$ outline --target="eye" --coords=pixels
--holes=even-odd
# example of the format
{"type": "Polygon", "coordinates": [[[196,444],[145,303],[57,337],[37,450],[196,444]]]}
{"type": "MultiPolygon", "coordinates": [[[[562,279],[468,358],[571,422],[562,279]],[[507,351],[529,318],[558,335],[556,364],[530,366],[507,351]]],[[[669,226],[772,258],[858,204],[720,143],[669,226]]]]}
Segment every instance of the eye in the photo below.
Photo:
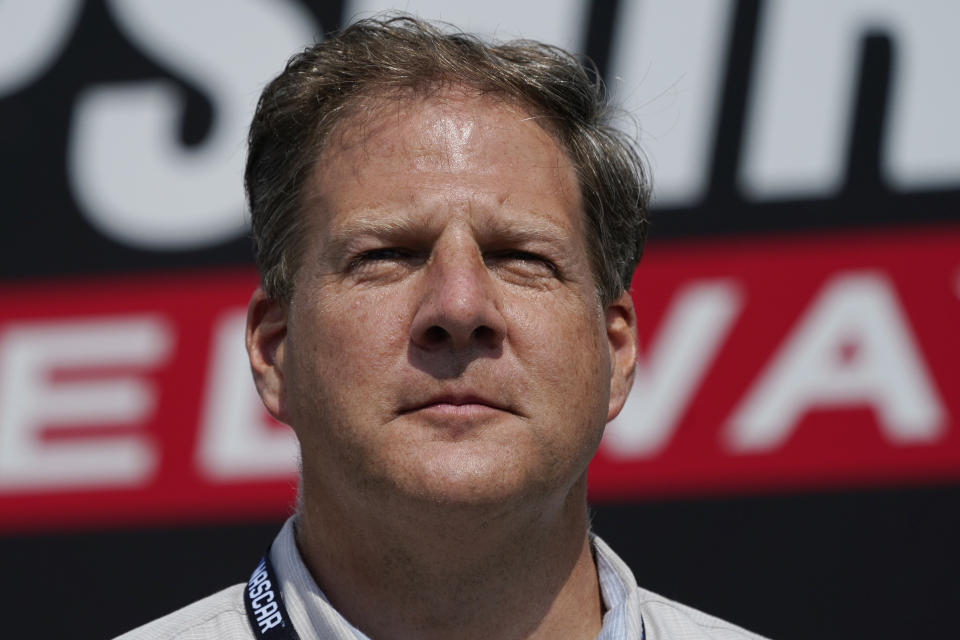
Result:
{"type": "Polygon", "coordinates": [[[488,266],[492,268],[507,270],[511,273],[528,277],[559,277],[560,273],[554,262],[540,254],[519,250],[505,250],[485,254],[484,259],[488,266]]]}
{"type": "Polygon", "coordinates": [[[355,271],[370,267],[384,266],[390,264],[412,264],[422,260],[422,258],[419,253],[412,250],[398,247],[384,247],[361,252],[350,259],[348,266],[348,271],[355,271]]]}
{"type": "Polygon", "coordinates": [[[366,261],[391,260],[398,259],[406,256],[407,252],[397,248],[380,248],[364,252],[354,258],[354,260],[359,262],[366,261]]]}

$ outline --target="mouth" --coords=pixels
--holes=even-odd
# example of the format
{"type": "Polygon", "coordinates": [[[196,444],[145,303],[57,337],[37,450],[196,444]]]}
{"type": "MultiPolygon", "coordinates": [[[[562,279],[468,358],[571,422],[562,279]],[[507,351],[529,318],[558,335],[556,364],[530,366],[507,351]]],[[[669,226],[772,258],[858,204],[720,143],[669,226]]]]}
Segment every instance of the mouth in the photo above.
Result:
{"type": "Polygon", "coordinates": [[[515,413],[511,408],[503,403],[484,396],[469,394],[462,395],[454,394],[447,394],[430,397],[425,401],[415,403],[400,410],[401,415],[420,412],[443,415],[468,417],[495,412],[502,412],[515,413]]]}

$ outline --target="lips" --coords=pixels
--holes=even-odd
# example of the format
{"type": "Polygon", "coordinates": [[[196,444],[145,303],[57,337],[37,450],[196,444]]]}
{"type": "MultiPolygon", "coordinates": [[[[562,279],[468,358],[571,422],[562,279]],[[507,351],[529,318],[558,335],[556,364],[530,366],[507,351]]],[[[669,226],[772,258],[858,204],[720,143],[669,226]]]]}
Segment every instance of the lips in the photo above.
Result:
{"type": "Polygon", "coordinates": [[[501,401],[492,399],[488,396],[469,393],[471,394],[439,394],[410,404],[401,409],[400,413],[405,414],[424,410],[443,412],[454,414],[460,414],[479,413],[491,410],[516,413],[511,407],[501,401]]]}

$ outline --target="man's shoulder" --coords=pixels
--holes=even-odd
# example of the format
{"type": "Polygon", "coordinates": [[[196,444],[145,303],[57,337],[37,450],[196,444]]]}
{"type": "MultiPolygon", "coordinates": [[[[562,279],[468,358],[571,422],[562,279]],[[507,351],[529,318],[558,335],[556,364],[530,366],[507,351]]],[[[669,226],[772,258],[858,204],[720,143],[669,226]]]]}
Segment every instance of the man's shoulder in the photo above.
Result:
{"type": "Polygon", "coordinates": [[[246,616],[243,599],[243,584],[236,584],[135,629],[115,639],[118,640],[179,640],[236,639],[253,638],[246,616]]]}
{"type": "Polygon", "coordinates": [[[610,637],[643,637],[641,630],[646,631],[645,636],[650,640],[766,640],[760,636],[731,623],[638,586],[630,567],[603,540],[594,535],[592,539],[596,554],[598,574],[605,603],[619,611],[621,623],[613,626],[623,630],[619,635],[612,631],[610,637]]]}
{"type": "Polygon", "coordinates": [[[648,638],[666,638],[682,640],[767,640],[763,637],[736,625],[638,586],[636,589],[640,607],[644,614],[644,620],[648,638]]]}

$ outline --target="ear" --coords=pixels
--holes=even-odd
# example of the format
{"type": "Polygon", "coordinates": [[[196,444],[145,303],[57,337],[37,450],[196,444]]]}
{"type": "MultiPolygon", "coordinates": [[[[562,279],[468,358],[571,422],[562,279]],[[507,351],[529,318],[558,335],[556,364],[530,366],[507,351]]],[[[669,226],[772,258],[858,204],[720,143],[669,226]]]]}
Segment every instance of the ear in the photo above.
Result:
{"type": "Polygon", "coordinates": [[[249,303],[247,316],[245,337],[246,347],[256,387],[264,405],[272,417],[282,422],[287,422],[285,402],[285,392],[283,368],[286,331],[287,333],[287,310],[282,304],[271,299],[262,288],[258,287],[254,292],[249,303]]]}
{"type": "Polygon", "coordinates": [[[606,327],[611,365],[610,396],[607,421],[611,421],[618,415],[624,404],[632,386],[637,359],[637,339],[635,311],[630,293],[627,291],[606,306],[606,327]]]}

